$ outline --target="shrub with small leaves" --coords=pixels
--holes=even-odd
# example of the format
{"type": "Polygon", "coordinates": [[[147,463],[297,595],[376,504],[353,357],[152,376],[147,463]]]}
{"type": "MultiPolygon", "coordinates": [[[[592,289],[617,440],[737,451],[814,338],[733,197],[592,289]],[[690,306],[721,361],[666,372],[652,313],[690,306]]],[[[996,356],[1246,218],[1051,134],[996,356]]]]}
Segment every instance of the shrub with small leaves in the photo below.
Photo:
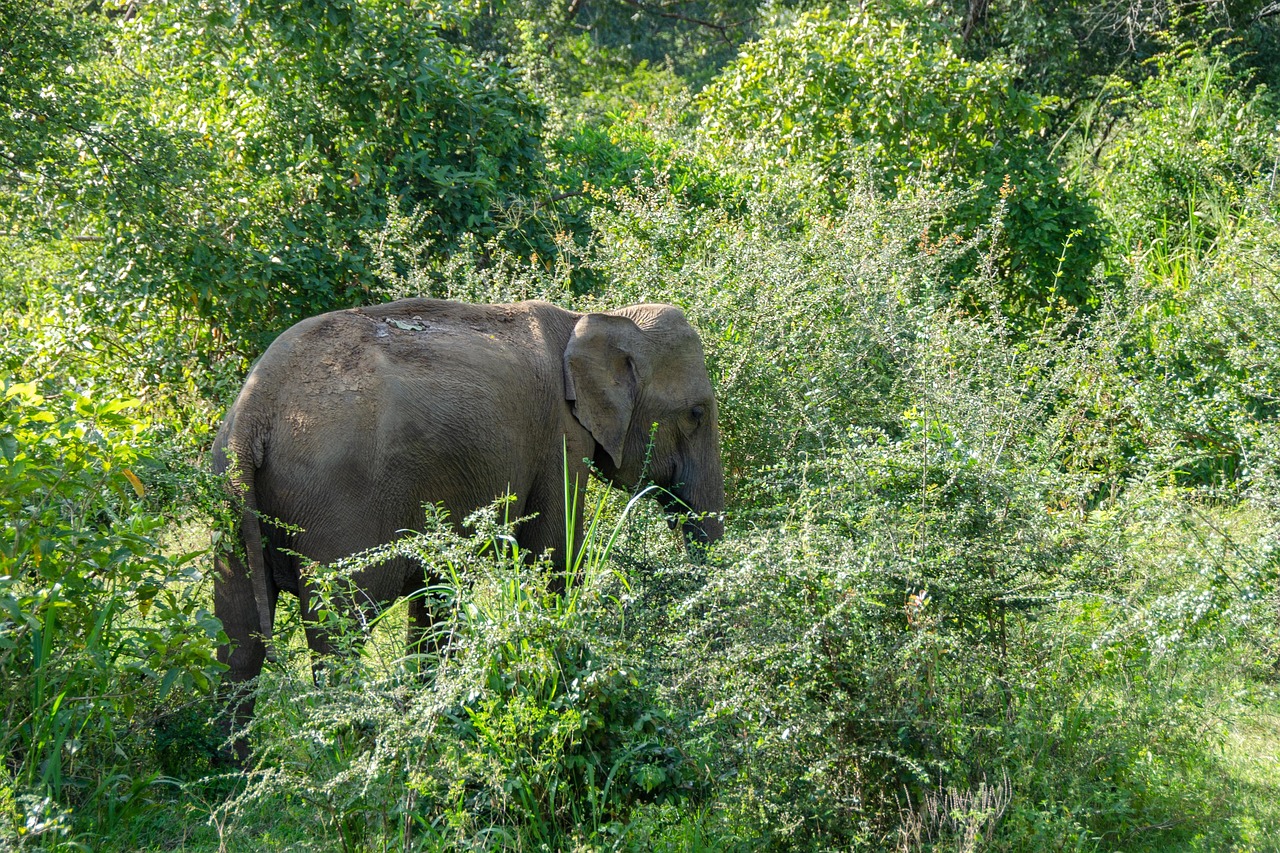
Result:
{"type": "MultiPolygon", "coordinates": [[[[677,800],[697,793],[703,780],[670,728],[669,713],[647,682],[642,663],[601,630],[613,621],[622,579],[605,568],[601,555],[589,558],[565,595],[550,591],[550,568],[515,551],[510,530],[493,509],[473,515],[474,536],[461,537],[437,514],[424,532],[313,572],[331,604],[317,608],[327,629],[360,646],[367,627],[343,616],[349,575],[397,554],[421,562],[441,579],[419,594],[430,596],[437,617],[427,655],[352,656],[329,662],[318,685],[288,666],[269,674],[252,728],[258,733],[260,773],[251,774],[249,788],[222,810],[230,823],[258,803],[287,792],[301,792],[320,807],[323,822],[347,845],[354,845],[376,828],[392,826],[457,843],[498,832],[546,846],[623,821],[637,804],[677,800]]],[[[589,541],[584,554],[608,547],[606,542],[589,541]]]]}

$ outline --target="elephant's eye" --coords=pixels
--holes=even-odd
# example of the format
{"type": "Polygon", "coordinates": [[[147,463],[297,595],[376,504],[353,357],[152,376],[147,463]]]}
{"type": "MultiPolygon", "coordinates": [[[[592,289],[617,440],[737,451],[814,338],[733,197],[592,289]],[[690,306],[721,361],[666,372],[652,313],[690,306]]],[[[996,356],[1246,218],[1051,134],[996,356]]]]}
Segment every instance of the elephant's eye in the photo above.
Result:
{"type": "Polygon", "coordinates": [[[691,419],[696,423],[701,423],[705,416],[706,412],[705,407],[701,405],[695,405],[690,412],[691,419]]]}

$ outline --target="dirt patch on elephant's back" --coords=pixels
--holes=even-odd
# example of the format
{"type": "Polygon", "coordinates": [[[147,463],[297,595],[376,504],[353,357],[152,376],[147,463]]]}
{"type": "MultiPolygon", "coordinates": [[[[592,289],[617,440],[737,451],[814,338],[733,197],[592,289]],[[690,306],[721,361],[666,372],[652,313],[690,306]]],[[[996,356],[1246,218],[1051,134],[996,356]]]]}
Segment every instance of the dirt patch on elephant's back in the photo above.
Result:
{"type": "Polygon", "coordinates": [[[308,329],[304,339],[296,349],[293,367],[296,371],[296,379],[305,385],[309,393],[321,396],[325,395],[358,393],[366,387],[370,377],[376,374],[381,359],[377,350],[374,324],[371,320],[345,312],[318,317],[319,322],[308,329]]]}

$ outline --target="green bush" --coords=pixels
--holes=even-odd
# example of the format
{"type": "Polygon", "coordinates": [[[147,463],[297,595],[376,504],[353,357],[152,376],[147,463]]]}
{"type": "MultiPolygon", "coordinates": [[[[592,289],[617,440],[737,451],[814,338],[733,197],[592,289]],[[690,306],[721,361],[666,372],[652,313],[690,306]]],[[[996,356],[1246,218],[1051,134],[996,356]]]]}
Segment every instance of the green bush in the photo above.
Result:
{"type": "MultiPolygon", "coordinates": [[[[1001,208],[1007,253],[997,257],[1002,276],[973,283],[954,282],[956,289],[996,285],[999,299],[1011,314],[1027,318],[1060,301],[1079,308],[1091,302],[1090,279],[1103,242],[1089,203],[1065,187],[1042,138],[1054,104],[1019,88],[1016,68],[1001,59],[968,60],[959,53],[956,36],[924,11],[908,19],[874,5],[840,18],[825,10],[781,18],[699,95],[703,138],[716,156],[764,176],[800,162],[816,164],[815,178],[842,209],[852,184],[867,170],[882,191],[893,192],[917,181],[974,191],[937,229],[921,234],[922,248],[950,240],[953,230],[967,236],[986,226],[1001,208]]],[[[967,294],[975,307],[987,306],[991,296],[980,289],[967,294]]]]}
{"type": "Polygon", "coordinates": [[[779,199],[757,196],[747,217],[735,218],[720,210],[692,205],[662,187],[618,193],[614,210],[599,210],[595,220],[601,240],[588,262],[610,283],[613,302],[667,301],[681,306],[699,331],[720,402],[720,422],[731,503],[744,511],[792,514],[781,499],[779,468],[802,465],[805,458],[823,458],[854,425],[896,431],[902,410],[909,404],[900,381],[901,359],[930,313],[949,305],[948,270],[961,257],[976,250],[973,243],[948,241],[931,252],[918,251],[919,236],[947,218],[952,198],[923,194],[887,199],[866,186],[855,194],[846,210],[800,229],[787,228],[786,212],[791,194],[782,188],[779,199]]]}
{"type": "MultiPolygon", "coordinates": [[[[335,603],[344,598],[349,575],[393,555],[404,555],[440,573],[441,581],[426,592],[438,617],[429,655],[404,657],[400,635],[384,650],[330,662],[318,684],[289,664],[269,672],[254,724],[262,773],[249,776],[249,787],[220,810],[228,827],[274,798],[299,794],[319,808],[321,823],[349,849],[390,832],[444,846],[494,836],[507,845],[561,845],[599,833],[620,832],[636,804],[674,802],[696,794],[704,782],[697,766],[680,748],[667,713],[627,649],[608,636],[625,582],[603,564],[610,544],[596,525],[566,595],[549,591],[550,569],[513,551],[509,525],[499,523],[500,507],[477,513],[469,522],[475,536],[458,537],[441,514],[420,534],[316,572],[335,603]]],[[[350,642],[363,643],[366,630],[333,604],[318,608],[327,628],[350,642]]]]}
{"type": "Polygon", "coordinates": [[[63,833],[87,825],[70,821],[71,810],[96,817],[101,830],[139,806],[138,795],[152,780],[146,734],[162,703],[176,696],[209,691],[218,670],[213,647],[221,629],[204,604],[193,555],[168,557],[156,541],[167,521],[141,504],[149,443],[141,422],[131,412],[137,403],[70,392],[45,399],[33,383],[5,383],[0,417],[0,608],[0,742],[8,759],[1,785],[20,805],[0,823],[0,837],[13,842],[32,832],[63,833]]]}
{"type": "MultiPolygon", "coordinates": [[[[615,211],[596,217],[603,238],[592,261],[616,283],[619,300],[661,299],[680,303],[701,331],[718,390],[731,495],[730,533],[712,570],[701,575],[638,556],[629,626],[649,643],[671,700],[683,711],[688,743],[708,744],[721,831],[791,849],[961,842],[970,833],[1012,849],[1034,848],[1052,838],[1121,838],[1148,844],[1142,830],[1188,814],[1191,834],[1223,818],[1193,801],[1216,787],[1210,776],[1180,777],[1169,767],[1201,767],[1212,757],[1203,732],[1222,682],[1194,676],[1216,653],[1189,644],[1218,635],[1263,657],[1276,627],[1267,614],[1277,588],[1266,520],[1241,521],[1240,533],[1218,536],[1196,522],[1198,496],[1162,490],[1177,467],[1170,418],[1145,420],[1137,400],[1160,392],[1165,377],[1132,373],[1133,336],[1147,326],[1143,314],[1104,303],[1096,315],[1014,329],[967,315],[945,291],[953,254],[984,249],[957,243],[923,254],[911,238],[948,213],[946,198],[883,199],[868,190],[839,218],[810,225],[802,235],[689,207],[657,190],[624,195],[615,211]],[[1146,560],[1164,550],[1203,558],[1154,568],[1146,560]],[[1237,534],[1259,550],[1229,548],[1237,534]],[[1147,577],[1172,579],[1157,589],[1147,577]]],[[[1268,290],[1243,283],[1214,297],[1249,294],[1229,349],[1264,387],[1268,290]]],[[[1220,395],[1218,404],[1261,432],[1254,447],[1275,447],[1269,423],[1220,395]]],[[[1184,836],[1180,829],[1152,835],[1151,846],[1184,836]]],[[[1186,342],[1205,339],[1204,328],[1186,326],[1186,342]]]]}
{"type": "Polygon", "coordinates": [[[1036,849],[1052,838],[1125,838],[1127,847],[1160,848],[1214,828],[1224,815],[1204,801],[1225,791],[1206,768],[1212,761],[1230,677],[1205,678],[1205,667],[1235,668],[1220,658],[1224,643],[1264,662],[1275,635],[1274,526],[1196,506],[1200,499],[1132,483],[1110,512],[1089,514],[1059,508],[1074,475],[1057,464],[1061,438],[1053,411],[1091,353],[1071,338],[1018,347],[969,321],[936,319],[908,351],[901,379],[915,402],[894,432],[852,427],[842,441],[830,436],[825,453],[776,471],[786,526],[743,511],[705,584],[677,599],[660,621],[680,629],[637,633],[664,638],[654,657],[675,662],[666,681],[694,718],[689,735],[712,740],[718,806],[775,848],[884,848],[906,833],[959,843],[966,833],[985,834],[997,849],[1036,849]],[[947,826],[938,809],[969,813],[970,822],[947,826]]]}

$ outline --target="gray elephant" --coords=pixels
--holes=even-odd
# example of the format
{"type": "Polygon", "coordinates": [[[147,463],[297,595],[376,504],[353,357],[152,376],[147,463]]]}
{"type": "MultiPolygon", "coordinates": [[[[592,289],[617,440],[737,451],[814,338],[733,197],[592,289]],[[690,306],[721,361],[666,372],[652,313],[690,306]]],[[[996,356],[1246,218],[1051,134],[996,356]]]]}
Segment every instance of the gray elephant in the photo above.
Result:
{"type": "MultiPolygon", "coordinates": [[[[549,549],[554,569],[565,567],[565,465],[570,478],[583,488],[591,466],[615,487],[629,490],[648,477],[673,518],[682,517],[686,539],[694,549],[721,537],[724,490],[715,399],[698,336],[677,307],[647,303],[604,313],[576,314],[540,300],[502,305],[475,305],[428,299],[407,299],[388,304],[327,313],[298,323],[279,336],[252,369],[215,439],[213,464],[242,506],[241,531],[248,566],[232,553],[218,556],[215,580],[215,610],[231,643],[218,651],[232,686],[256,677],[262,667],[280,590],[297,594],[305,618],[313,616],[313,598],[296,554],[323,564],[392,541],[401,530],[422,527],[425,504],[442,504],[455,522],[508,493],[515,495],[512,518],[526,518],[515,531],[522,550],[537,554],[549,549]]],[[[369,606],[380,606],[425,587],[424,568],[400,557],[365,570],[354,579],[369,606]]],[[[411,635],[428,621],[423,596],[413,596],[410,606],[411,635]]],[[[308,628],[308,644],[317,655],[332,651],[323,631],[308,628]]],[[[253,712],[251,697],[237,708],[241,721],[253,712]]],[[[582,542],[582,518],[577,515],[574,542],[582,542]]]]}

